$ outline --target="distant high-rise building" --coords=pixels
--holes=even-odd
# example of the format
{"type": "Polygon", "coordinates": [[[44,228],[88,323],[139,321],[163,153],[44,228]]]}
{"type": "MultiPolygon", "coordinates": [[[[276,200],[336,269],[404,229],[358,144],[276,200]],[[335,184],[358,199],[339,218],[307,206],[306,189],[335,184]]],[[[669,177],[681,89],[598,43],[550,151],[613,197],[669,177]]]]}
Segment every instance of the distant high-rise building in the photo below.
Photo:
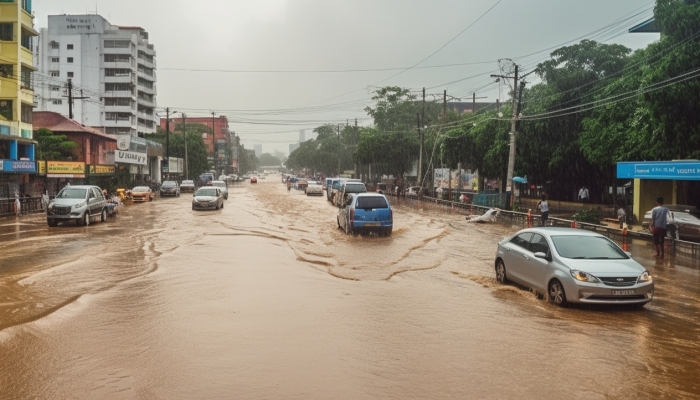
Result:
{"type": "Polygon", "coordinates": [[[255,156],[259,158],[262,154],[262,144],[255,144],[254,146],[255,156]]]}
{"type": "Polygon", "coordinates": [[[305,140],[305,130],[300,130],[299,135],[299,143],[303,143],[305,140]]]}
{"type": "Polygon", "coordinates": [[[42,28],[39,41],[35,47],[35,64],[44,83],[35,90],[38,109],[42,111],[54,111],[68,116],[69,108],[66,92],[69,80],[73,88],[73,96],[77,97],[72,110],[76,121],[89,126],[104,126],[107,134],[127,134],[138,136],[156,131],[156,52],[147,31],[141,27],[113,25],[99,15],[50,15],[48,19],[48,28],[42,28]]]}
{"type": "Polygon", "coordinates": [[[289,144],[289,152],[291,156],[291,153],[299,147],[299,144],[297,143],[291,143],[293,144],[289,144]]]}

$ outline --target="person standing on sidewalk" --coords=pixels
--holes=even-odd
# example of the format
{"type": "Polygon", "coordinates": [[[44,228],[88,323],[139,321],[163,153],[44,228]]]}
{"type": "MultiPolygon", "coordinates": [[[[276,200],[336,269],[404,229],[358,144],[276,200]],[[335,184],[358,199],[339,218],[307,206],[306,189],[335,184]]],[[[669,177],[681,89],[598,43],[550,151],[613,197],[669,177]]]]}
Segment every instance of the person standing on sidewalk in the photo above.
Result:
{"type": "Polygon", "coordinates": [[[653,240],[656,251],[656,257],[664,258],[664,242],[667,231],[667,227],[669,211],[663,204],[664,200],[663,197],[657,197],[657,205],[652,210],[650,228],[653,234],[653,240]]]}
{"type": "Polygon", "coordinates": [[[540,212],[541,213],[540,218],[540,226],[546,226],[546,222],[548,218],[548,213],[549,209],[545,194],[542,194],[541,199],[537,204],[536,207],[540,212]]]}
{"type": "Polygon", "coordinates": [[[626,214],[625,210],[623,206],[620,206],[617,211],[617,215],[619,223],[620,229],[623,229],[623,227],[626,222],[626,214]]]}
{"type": "Polygon", "coordinates": [[[586,203],[588,203],[589,197],[589,192],[586,186],[583,186],[579,191],[578,198],[581,202],[586,203]]]}

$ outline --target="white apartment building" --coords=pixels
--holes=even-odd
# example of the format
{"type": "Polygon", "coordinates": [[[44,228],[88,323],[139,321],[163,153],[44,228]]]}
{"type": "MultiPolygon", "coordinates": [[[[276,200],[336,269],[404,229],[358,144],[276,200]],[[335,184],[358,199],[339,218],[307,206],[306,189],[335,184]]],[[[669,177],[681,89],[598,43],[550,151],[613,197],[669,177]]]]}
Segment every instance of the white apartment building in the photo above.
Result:
{"type": "Polygon", "coordinates": [[[53,15],[48,17],[48,28],[42,28],[35,49],[34,63],[38,71],[35,75],[35,102],[39,111],[54,111],[69,117],[68,80],[71,80],[73,101],[72,111],[74,120],[84,125],[104,127],[107,134],[129,134],[136,137],[155,132],[157,124],[156,107],[156,53],[153,45],[149,43],[148,32],[139,27],[113,25],[99,15],[53,15]]]}

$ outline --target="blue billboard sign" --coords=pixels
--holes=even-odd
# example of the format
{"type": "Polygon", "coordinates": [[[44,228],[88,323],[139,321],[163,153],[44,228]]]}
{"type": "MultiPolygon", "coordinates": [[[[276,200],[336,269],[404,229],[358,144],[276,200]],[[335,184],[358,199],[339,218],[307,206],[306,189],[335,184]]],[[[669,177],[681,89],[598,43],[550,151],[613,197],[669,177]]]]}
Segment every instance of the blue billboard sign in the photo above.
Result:
{"type": "Polygon", "coordinates": [[[0,171],[7,173],[37,173],[36,161],[0,160],[1,167],[0,171]]]}
{"type": "Polygon", "coordinates": [[[700,180],[700,161],[667,161],[665,162],[621,162],[617,163],[617,179],[642,179],[665,180],[700,180]]]}

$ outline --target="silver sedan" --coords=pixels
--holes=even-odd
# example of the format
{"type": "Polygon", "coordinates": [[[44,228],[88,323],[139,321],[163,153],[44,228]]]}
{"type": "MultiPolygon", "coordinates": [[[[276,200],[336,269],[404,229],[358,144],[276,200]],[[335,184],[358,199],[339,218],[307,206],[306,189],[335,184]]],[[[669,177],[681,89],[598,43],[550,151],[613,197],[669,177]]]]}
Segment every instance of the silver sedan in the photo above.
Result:
{"type": "Polygon", "coordinates": [[[642,306],[653,299],[654,285],[650,273],[611,240],[600,234],[580,229],[549,227],[541,227],[522,230],[499,242],[495,262],[496,279],[503,284],[512,281],[542,294],[547,294],[550,301],[563,306],[569,303],[617,304],[634,304],[642,306]]]}

